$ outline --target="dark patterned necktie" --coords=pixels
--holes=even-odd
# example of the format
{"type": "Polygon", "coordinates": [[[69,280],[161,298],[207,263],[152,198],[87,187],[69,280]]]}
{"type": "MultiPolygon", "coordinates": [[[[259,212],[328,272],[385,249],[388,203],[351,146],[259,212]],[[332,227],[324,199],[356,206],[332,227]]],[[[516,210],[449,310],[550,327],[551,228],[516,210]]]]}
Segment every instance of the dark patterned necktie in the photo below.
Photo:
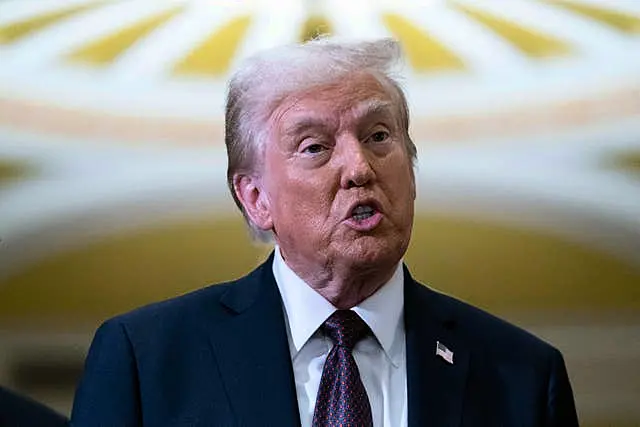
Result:
{"type": "Polygon", "coordinates": [[[356,343],[370,333],[370,329],[357,313],[350,310],[337,310],[322,324],[322,329],[326,336],[332,339],[334,345],[325,362],[317,397],[313,420],[313,427],[344,426],[361,427],[368,427],[373,425],[370,404],[356,364],[352,354],[352,350],[356,343]]]}

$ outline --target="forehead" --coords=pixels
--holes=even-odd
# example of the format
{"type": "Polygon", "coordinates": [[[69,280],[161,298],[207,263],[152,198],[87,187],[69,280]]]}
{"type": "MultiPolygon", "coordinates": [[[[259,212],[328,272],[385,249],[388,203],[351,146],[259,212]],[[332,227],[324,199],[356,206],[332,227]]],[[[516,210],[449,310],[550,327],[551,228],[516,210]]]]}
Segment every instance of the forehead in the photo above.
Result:
{"type": "Polygon", "coordinates": [[[393,115],[397,108],[389,91],[379,80],[367,73],[347,77],[339,81],[311,89],[294,93],[286,97],[276,108],[272,117],[272,123],[280,127],[287,127],[303,122],[307,123],[340,121],[345,118],[359,119],[373,114],[380,115],[393,115]]]}

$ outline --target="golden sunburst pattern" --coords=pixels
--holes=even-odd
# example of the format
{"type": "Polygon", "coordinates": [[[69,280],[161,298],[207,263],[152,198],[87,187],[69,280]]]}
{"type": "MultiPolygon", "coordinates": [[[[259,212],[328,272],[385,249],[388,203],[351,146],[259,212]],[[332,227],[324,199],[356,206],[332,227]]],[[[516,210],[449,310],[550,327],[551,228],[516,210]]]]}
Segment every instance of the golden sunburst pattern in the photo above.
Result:
{"type": "Polygon", "coordinates": [[[60,24],[64,20],[92,9],[105,3],[103,2],[93,2],[54,10],[42,13],[32,16],[4,25],[0,25],[0,44],[6,44],[18,41],[25,37],[29,36],[56,24],[60,24]]]}
{"type": "MultiPolygon", "coordinates": [[[[392,35],[398,38],[404,45],[408,61],[416,72],[424,73],[466,69],[466,60],[455,48],[431,33],[430,29],[417,24],[400,9],[389,6],[375,6],[373,2],[371,7],[377,7],[381,24],[379,36],[392,35]]],[[[571,54],[573,50],[570,42],[543,29],[500,16],[488,10],[485,2],[464,2],[457,0],[444,3],[447,8],[471,21],[479,24],[487,30],[514,47],[524,56],[535,59],[551,58],[571,54]]],[[[211,27],[210,32],[196,45],[191,47],[174,63],[173,70],[178,75],[198,75],[216,77],[226,73],[238,54],[238,47],[242,44],[259,12],[238,16],[232,13],[225,21],[211,27]]],[[[133,45],[150,36],[156,30],[168,24],[196,2],[182,0],[179,7],[165,12],[154,12],[151,6],[147,16],[142,16],[139,21],[124,27],[114,25],[113,30],[92,39],[84,40],[71,51],[63,56],[72,62],[83,62],[107,68],[133,45]]],[[[100,7],[114,2],[100,2],[87,2],[40,12],[0,24],[0,44],[6,45],[19,42],[46,29],[58,28],[63,31],[67,22],[80,20],[88,12],[97,13],[100,7]]],[[[538,8],[558,9],[629,36],[640,33],[640,17],[606,6],[571,0],[528,0],[538,8]]],[[[298,40],[308,40],[322,34],[340,33],[331,13],[319,13],[314,9],[303,19],[299,20],[298,40]]],[[[357,34],[357,26],[350,30],[357,34]]],[[[424,13],[429,13],[429,8],[425,6],[424,13]]]]}
{"type": "Polygon", "coordinates": [[[524,26],[515,22],[500,18],[475,7],[465,6],[454,3],[456,8],[466,14],[471,18],[485,26],[521,51],[524,54],[531,57],[546,57],[562,55],[567,53],[571,50],[567,44],[556,38],[524,26]]]}
{"type": "Polygon", "coordinates": [[[251,22],[251,16],[240,16],[228,22],[216,32],[211,34],[202,44],[194,49],[175,67],[175,72],[179,74],[190,74],[220,76],[226,73],[238,47],[251,22]]]}
{"type": "Polygon", "coordinates": [[[600,6],[568,0],[543,0],[556,7],[564,8],[571,12],[590,18],[599,23],[609,26],[614,29],[629,34],[640,34],[640,18],[636,16],[600,6]]]}
{"type": "Polygon", "coordinates": [[[305,21],[302,28],[300,37],[300,41],[305,42],[319,37],[325,35],[333,33],[332,25],[325,15],[321,14],[311,14],[305,21]]]}
{"type": "Polygon", "coordinates": [[[464,62],[449,49],[435,38],[403,16],[395,13],[388,13],[383,15],[383,21],[386,25],[402,44],[409,62],[415,71],[420,72],[438,70],[459,70],[464,68],[464,62]]]}
{"type": "Polygon", "coordinates": [[[99,65],[107,65],[113,62],[133,44],[177,15],[183,9],[179,7],[154,16],[154,15],[145,18],[117,32],[110,33],[103,37],[82,46],[69,54],[68,58],[73,61],[99,65]]]}

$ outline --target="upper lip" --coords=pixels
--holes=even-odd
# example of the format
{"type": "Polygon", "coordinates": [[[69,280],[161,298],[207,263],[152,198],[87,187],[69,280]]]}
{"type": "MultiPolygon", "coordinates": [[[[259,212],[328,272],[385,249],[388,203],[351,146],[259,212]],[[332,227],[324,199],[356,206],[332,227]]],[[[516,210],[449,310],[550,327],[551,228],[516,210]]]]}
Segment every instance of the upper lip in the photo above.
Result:
{"type": "Polygon", "coordinates": [[[376,199],[372,198],[364,198],[354,201],[349,207],[345,216],[345,219],[348,219],[352,217],[353,211],[356,207],[361,205],[365,206],[369,206],[373,208],[376,212],[382,212],[381,205],[376,199]]]}

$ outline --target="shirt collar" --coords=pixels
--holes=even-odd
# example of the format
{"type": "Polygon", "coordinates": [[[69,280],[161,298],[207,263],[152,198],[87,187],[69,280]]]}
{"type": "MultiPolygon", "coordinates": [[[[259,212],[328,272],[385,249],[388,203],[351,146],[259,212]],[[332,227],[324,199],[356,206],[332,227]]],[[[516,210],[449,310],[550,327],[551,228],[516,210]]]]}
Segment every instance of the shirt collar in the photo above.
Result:
{"type": "MultiPolygon", "coordinates": [[[[274,276],[280,292],[293,346],[291,351],[293,359],[305,344],[322,324],[337,308],[318,293],[291,270],[282,257],[278,246],[276,246],[272,268],[274,276]]],[[[391,279],[376,292],[353,309],[368,325],[388,357],[395,366],[398,362],[395,355],[393,358],[391,348],[398,333],[404,333],[404,326],[402,320],[402,315],[404,302],[402,262],[399,262],[391,279]]]]}

